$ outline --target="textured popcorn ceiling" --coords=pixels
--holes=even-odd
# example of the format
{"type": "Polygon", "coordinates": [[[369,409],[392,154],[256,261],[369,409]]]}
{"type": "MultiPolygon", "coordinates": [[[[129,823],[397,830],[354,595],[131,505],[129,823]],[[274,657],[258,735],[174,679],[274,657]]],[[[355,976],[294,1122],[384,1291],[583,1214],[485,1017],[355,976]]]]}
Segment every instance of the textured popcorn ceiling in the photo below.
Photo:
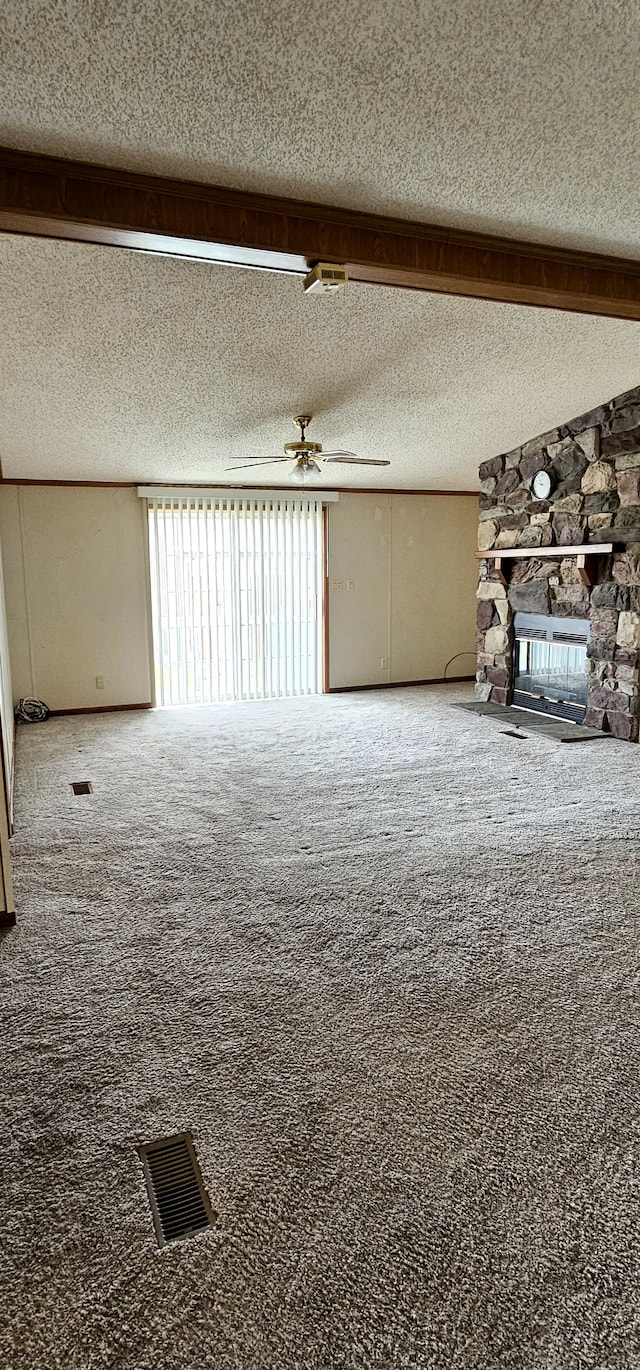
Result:
{"type": "MultiPolygon", "coordinates": [[[[177,176],[637,255],[640,242],[640,109],[636,80],[640,43],[636,1],[554,0],[349,0],[320,0],[311,8],[294,0],[135,0],[6,0],[0,38],[0,140],[16,147],[177,176]]],[[[334,468],[342,483],[441,488],[474,488],[478,462],[639,382],[640,325],[354,285],[333,301],[306,300],[299,281],[86,247],[0,238],[0,451],[5,475],[60,478],[226,480],[225,465],[246,453],[274,451],[295,434],[289,418],[307,407],[318,418],[310,434],[325,444],[392,458],[389,472],[334,468]]],[[[234,479],[283,483],[283,469],[262,467],[234,479]]]]}
{"type": "Polygon", "coordinates": [[[635,255],[640,245],[640,106],[637,83],[640,37],[637,0],[419,0],[323,0],[311,5],[295,0],[91,0],[5,0],[0,39],[0,140],[16,147],[383,212],[389,212],[560,243],[594,246],[635,255]]]}
{"type": "Polygon", "coordinates": [[[305,297],[299,279],[109,249],[0,235],[0,451],[4,475],[31,478],[283,483],[290,466],[263,466],[232,476],[224,469],[245,454],[278,452],[296,434],[290,418],[306,410],[316,417],[310,434],[327,448],[346,447],[362,455],[391,458],[390,469],[329,467],[327,483],[398,488],[476,489],[478,463],[638,383],[640,376],[640,324],[354,284],[330,298],[305,297]]]}

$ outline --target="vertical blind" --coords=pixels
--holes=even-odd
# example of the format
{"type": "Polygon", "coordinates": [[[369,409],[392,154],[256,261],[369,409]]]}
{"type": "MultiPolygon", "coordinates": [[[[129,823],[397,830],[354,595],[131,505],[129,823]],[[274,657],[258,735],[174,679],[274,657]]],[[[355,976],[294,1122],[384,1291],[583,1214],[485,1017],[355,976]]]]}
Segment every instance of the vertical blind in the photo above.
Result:
{"type": "Polygon", "coordinates": [[[149,537],[156,694],[157,705],[199,704],[311,694],[321,690],[322,650],[322,500],[307,496],[219,497],[166,496],[148,499],[149,537]]]}

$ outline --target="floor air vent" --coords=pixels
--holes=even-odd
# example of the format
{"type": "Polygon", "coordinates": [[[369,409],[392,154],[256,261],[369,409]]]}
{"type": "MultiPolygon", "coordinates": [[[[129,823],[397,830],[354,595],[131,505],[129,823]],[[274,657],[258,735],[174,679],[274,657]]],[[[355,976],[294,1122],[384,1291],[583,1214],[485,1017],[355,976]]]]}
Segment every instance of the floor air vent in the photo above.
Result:
{"type": "Polygon", "coordinates": [[[185,1133],[139,1147],[142,1162],[159,1246],[189,1236],[212,1224],[214,1216],[203,1183],[190,1134],[185,1133]]]}
{"type": "Polygon", "coordinates": [[[86,781],[82,781],[80,782],[71,782],[71,787],[74,795],[86,795],[92,793],[92,786],[90,782],[86,781]]]}
{"type": "Polygon", "coordinates": [[[521,740],[526,740],[526,735],[522,733],[517,732],[513,730],[501,730],[503,735],[521,740]]]}

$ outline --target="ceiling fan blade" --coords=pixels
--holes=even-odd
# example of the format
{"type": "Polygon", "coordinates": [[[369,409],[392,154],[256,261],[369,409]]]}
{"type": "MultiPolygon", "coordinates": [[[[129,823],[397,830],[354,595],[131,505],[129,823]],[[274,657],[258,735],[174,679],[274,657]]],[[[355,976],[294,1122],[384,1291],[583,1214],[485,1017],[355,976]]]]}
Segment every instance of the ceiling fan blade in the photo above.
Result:
{"type": "Polygon", "coordinates": [[[237,466],[225,468],[226,471],[249,469],[256,465],[272,464],[276,462],[291,460],[291,456],[287,454],[283,456],[276,456],[264,459],[254,458],[250,461],[237,466]]]}
{"type": "Polygon", "coordinates": [[[338,457],[355,457],[357,454],[348,450],[337,449],[329,452],[324,452],[320,454],[322,459],[325,460],[338,457]]]}
{"type": "Polygon", "coordinates": [[[337,456],[330,456],[323,459],[329,462],[348,464],[358,464],[370,466],[388,466],[392,463],[388,460],[370,459],[359,458],[349,455],[339,455],[337,456]]]}

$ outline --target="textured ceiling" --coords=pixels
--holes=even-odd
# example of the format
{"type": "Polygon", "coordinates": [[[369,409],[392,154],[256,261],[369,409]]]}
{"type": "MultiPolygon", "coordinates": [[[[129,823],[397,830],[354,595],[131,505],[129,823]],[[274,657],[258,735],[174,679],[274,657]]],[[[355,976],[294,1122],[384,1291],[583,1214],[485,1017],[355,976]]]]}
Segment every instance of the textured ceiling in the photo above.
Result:
{"type": "Polygon", "coordinates": [[[290,418],[306,410],[316,417],[310,436],[331,448],[342,447],[393,461],[388,471],[344,466],[327,469],[345,485],[382,485],[399,488],[476,488],[478,463],[638,383],[640,376],[640,324],[353,284],[331,298],[307,297],[299,279],[109,249],[7,236],[0,236],[0,451],[5,475],[32,478],[282,483],[288,468],[263,466],[232,478],[224,469],[245,454],[275,452],[296,435],[290,418]]]}
{"type": "Polygon", "coordinates": [[[640,41],[636,0],[393,0],[318,0],[313,6],[296,0],[91,0],[4,0],[0,41],[0,140],[13,146],[114,165],[506,233],[535,240],[596,247],[633,255],[640,250],[640,106],[637,81],[640,41]]]}

